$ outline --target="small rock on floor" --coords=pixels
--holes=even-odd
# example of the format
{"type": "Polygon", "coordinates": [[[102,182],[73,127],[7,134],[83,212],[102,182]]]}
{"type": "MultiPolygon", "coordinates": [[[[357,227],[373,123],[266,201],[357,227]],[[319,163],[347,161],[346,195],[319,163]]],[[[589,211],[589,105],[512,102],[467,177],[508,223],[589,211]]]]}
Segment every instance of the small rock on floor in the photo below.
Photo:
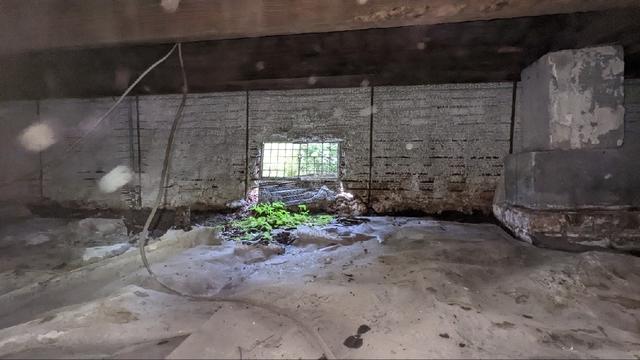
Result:
{"type": "Polygon", "coordinates": [[[117,244],[106,246],[101,246],[86,248],[82,256],[82,260],[85,264],[94,262],[120,255],[127,251],[131,246],[130,244],[126,243],[117,244]]]}

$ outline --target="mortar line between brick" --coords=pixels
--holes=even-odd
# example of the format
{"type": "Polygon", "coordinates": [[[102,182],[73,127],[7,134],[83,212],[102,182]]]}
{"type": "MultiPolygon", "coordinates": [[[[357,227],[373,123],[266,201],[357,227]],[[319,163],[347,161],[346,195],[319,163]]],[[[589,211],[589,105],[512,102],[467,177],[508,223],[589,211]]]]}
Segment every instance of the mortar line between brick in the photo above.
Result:
{"type": "Polygon", "coordinates": [[[138,183],[139,192],[138,195],[138,208],[141,209],[142,207],[142,159],[141,161],[142,154],[141,145],[140,122],[139,100],[139,96],[136,95],[135,98],[136,118],[136,122],[137,150],[137,161],[138,183]]]}
{"type": "MultiPolygon", "coordinates": [[[[43,200],[44,198],[44,177],[43,160],[43,156],[42,151],[43,150],[39,151],[39,185],[40,199],[43,200]]],[[[38,99],[35,101],[36,105],[36,112],[38,123],[40,120],[40,100],[38,99]]]]}
{"type": "Polygon", "coordinates": [[[245,192],[245,200],[248,196],[249,188],[249,92],[247,89],[246,94],[246,106],[245,121],[246,119],[245,128],[245,192]]]}
{"type": "Polygon", "coordinates": [[[515,118],[516,105],[517,89],[517,81],[513,81],[512,98],[511,116],[510,123],[510,135],[509,150],[509,154],[513,153],[514,138],[515,118]]]}
{"type": "Polygon", "coordinates": [[[374,113],[373,109],[374,105],[374,88],[375,87],[371,86],[370,99],[370,112],[369,145],[369,168],[367,192],[367,208],[370,209],[371,205],[371,196],[372,178],[373,156],[373,119],[374,113]]]}
{"type": "MultiPolygon", "coordinates": [[[[133,113],[133,109],[134,103],[129,100],[127,126],[128,124],[128,134],[129,156],[130,166],[135,172],[136,166],[136,153],[135,155],[136,150],[134,144],[134,134],[133,113]]],[[[137,204],[137,199],[135,199],[135,200],[137,204]]]]}

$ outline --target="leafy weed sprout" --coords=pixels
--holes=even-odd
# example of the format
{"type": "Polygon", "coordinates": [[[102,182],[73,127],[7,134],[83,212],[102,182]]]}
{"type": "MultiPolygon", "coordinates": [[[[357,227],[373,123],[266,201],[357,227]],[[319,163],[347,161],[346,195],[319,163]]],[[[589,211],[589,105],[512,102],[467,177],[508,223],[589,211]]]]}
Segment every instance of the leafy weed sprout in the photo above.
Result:
{"type": "Polygon", "coordinates": [[[240,220],[232,221],[230,226],[242,234],[239,240],[247,241],[259,238],[268,241],[272,241],[272,230],[280,228],[285,229],[293,229],[300,225],[314,225],[319,226],[329,224],[335,218],[330,215],[310,215],[307,205],[299,205],[296,212],[289,211],[283,202],[273,202],[271,203],[262,203],[253,205],[250,209],[254,215],[240,220]]]}

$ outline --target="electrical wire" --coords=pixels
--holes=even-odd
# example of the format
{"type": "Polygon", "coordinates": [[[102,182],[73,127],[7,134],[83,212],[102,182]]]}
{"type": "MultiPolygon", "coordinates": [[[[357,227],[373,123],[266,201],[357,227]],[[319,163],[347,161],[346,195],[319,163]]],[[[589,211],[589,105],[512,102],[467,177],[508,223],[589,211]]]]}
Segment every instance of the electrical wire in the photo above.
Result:
{"type": "MultiPolygon", "coordinates": [[[[105,119],[109,117],[112,113],[124,99],[146,75],[171,56],[178,46],[177,42],[166,54],[150,66],[141,74],[138,77],[124,92],[110,108],[101,116],[98,119],[89,130],[88,130],[78,139],[69,146],[64,152],[67,153],[72,151],[85,140],[87,136],[91,135],[105,119]]],[[[5,182],[0,184],[0,188],[14,184],[20,181],[24,181],[29,180],[31,176],[35,176],[40,170],[36,171],[38,172],[29,173],[20,178],[5,182]]],[[[41,166],[42,169],[50,167],[65,160],[64,155],[58,160],[53,160],[46,163],[41,166]]]]}
{"type": "MultiPolygon", "coordinates": [[[[176,43],[166,54],[146,69],[123,93],[109,109],[103,114],[83,136],[70,145],[65,152],[70,152],[84,141],[87,136],[94,132],[103,121],[108,118],[123,100],[148,73],[165,61],[178,49],[179,60],[183,84],[181,101],[173,121],[165,151],[163,164],[158,191],[153,207],[145,223],[142,231],[139,235],[138,243],[141,259],[147,271],[154,280],[171,293],[196,301],[210,301],[236,303],[258,307],[286,318],[291,321],[316,339],[326,358],[335,360],[335,357],[317,330],[274,306],[246,299],[199,296],[185,293],[171,287],[161,280],[152,270],[146,254],[145,247],[148,237],[149,229],[160,206],[168,178],[171,165],[175,134],[183,115],[188,93],[188,85],[183,56],[181,43],[176,43]]],[[[0,188],[21,181],[29,179],[30,173],[24,177],[0,184],[0,188]]],[[[41,166],[45,168],[54,165],[57,161],[51,161],[41,166]]]]}
{"type": "Polygon", "coordinates": [[[97,129],[101,122],[109,116],[133,89],[146,75],[172,55],[176,48],[180,48],[180,43],[176,43],[169,51],[169,52],[150,66],[131,84],[114,104],[110,107],[106,113],[102,115],[90,129],[79,139],[71,145],[67,152],[73,150],[75,146],[81,143],[84,139],[84,138],[92,133],[97,129]]]}
{"type": "MultiPolygon", "coordinates": [[[[171,164],[175,134],[182,118],[188,92],[188,85],[183,56],[181,43],[176,43],[166,54],[146,69],[124,92],[116,101],[93,125],[83,136],[69,146],[66,151],[67,153],[83,142],[87,136],[97,129],[102,122],[111,115],[124,99],[147,74],[167,59],[178,49],[179,60],[183,84],[181,101],[173,121],[166,147],[158,192],[152,209],[139,236],[138,243],[141,259],[147,271],[153,279],[169,292],[188,299],[199,301],[210,301],[234,303],[258,307],[286,318],[291,321],[316,339],[326,358],[335,360],[335,357],[317,330],[280,309],[272,305],[246,299],[199,296],[185,293],[171,287],[161,280],[152,270],[145,252],[145,247],[148,237],[149,228],[159,208],[168,179],[168,175],[171,164]]],[[[0,184],[0,188],[20,181],[27,180],[31,173],[24,177],[0,184]]],[[[42,165],[41,169],[56,164],[54,160],[42,165]]]]}
{"type": "Polygon", "coordinates": [[[329,359],[335,359],[335,357],[318,331],[304,322],[290,315],[274,306],[245,299],[210,296],[198,296],[182,292],[170,286],[160,279],[152,270],[146,254],[145,247],[147,242],[150,226],[153,221],[162,201],[163,194],[166,190],[166,185],[168,181],[168,176],[171,165],[176,130],[178,129],[183,114],[188,92],[188,85],[182,52],[181,43],[177,44],[179,60],[183,82],[182,93],[182,98],[173,121],[166,146],[158,191],[151,211],[138,238],[138,245],[141,259],[148,273],[157,283],[170,292],[179,296],[198,301],[211,301],[237,303],[258,307],[286,318],[288,319],[315,338],[325,355],[329,359]]]}

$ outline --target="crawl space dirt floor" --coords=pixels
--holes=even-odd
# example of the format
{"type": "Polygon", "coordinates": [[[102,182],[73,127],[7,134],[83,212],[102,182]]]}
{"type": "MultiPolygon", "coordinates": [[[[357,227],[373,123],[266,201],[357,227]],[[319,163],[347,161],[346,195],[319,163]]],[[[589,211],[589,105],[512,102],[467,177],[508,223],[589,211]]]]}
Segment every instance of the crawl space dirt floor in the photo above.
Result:
{"type": "Polygon", "coordinates": [[[153,280],[143,267],[136,246],[128,244],[120,224],[107,220],[84,221],[30,217],[4,224],[0,231],[0,357],[5,358],[353,358],[640,358],[640,257],[610,252],[571,253],[541,249],[516,240],[495,225],[438,221],[427,218],[370,217],[360,224],[332,224],[318,228],[302,227],[292,232],[297,241],[285,246],[251,246],[220,240],[213,228],[197,227],[190,231],[172,230],[147,246],[149,259],[160,280],[191,297],[176,296],[153,280]],[[103,239],[96,244],[86,240],[97,234],[103,239]]]}

